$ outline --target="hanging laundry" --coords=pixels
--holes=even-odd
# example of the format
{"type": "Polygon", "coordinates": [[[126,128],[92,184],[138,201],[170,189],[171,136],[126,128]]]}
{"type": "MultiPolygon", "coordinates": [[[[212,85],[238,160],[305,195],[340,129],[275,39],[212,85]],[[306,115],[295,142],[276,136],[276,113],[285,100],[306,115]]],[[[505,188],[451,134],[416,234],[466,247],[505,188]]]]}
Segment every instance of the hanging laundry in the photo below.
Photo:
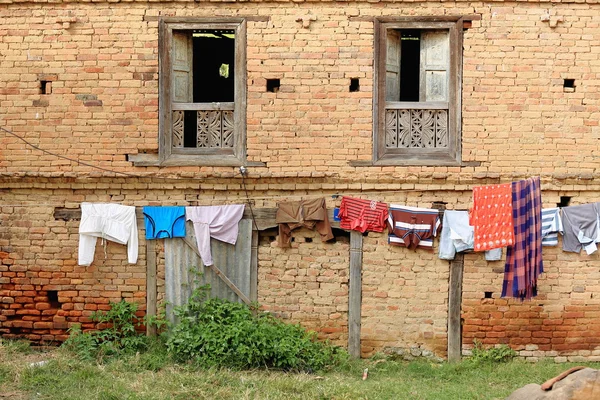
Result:
{"type": "Polygon", "coordinates": [[[514,223],[514,244],[507,249],[502,297],[514,297],[522,300],[531,298],[537,295],[537,278],[543,271],[541,225],[542,227],[541,210],[541,198],[540,177],[535,177],[512,183],[512,204],[514,223]]]}
{"type": "MultiPolygon", "coordinates": [[[[439,259],[453,260],[457,252],[473,250],[474,246],[474,228],[469,225],[469,215],[467,211],[447,210],[444,213],[439,246],[439,259]]],[[[499,261],[502,257],[502,248],[485,251],[485,259],[489,261],[499,261]]]]}
{"type": "Polygon", "coordinates": [[[238,233],[238,224],[243,216],[245,205],[202,206],[185,207],[186,220],[190,220],[193,224],[199,253],[202,261],[205,266],[213,265],[210,243],[211,238],[234,245],[236,244],[238,233]]]}
{"type": "Polygon", "coordinates": [[[470,213],[470,223],[474,228],[474,247],[475,251],[491,250],[496,248],[505,247],[514,243],[514,239],[512,205],[512,187],[510,183],[508,184],[481,186],[473,188],[473,207],[470,213]]]}
{"type": "Polygon", "coordinates": [[[145,219],[146,240],[165,238],[185,237],[186,233],[185,224],[185,207],[181,206],[167,206],[163,207],[153,206],[143,206],[143,212],[145,219]]]}
{"type": "Polygon", "coordinates": [[[115,242],[120,244],[127,245],[128,261],[131,264],[136,264],[138,255],[138,236],[135,207],[116,204],[96,203],[81,203],[81,219],[79,229],[80,239],[78,253],[78,265],[90,266],[94,259],[96,243],[98,238],[115,242]]]}
{"type": "Polygon", "coordinates": [[[350,230],[355,230],[363,233],[367,231],[379,232],[383,232],[386,226],[386,221],[388,217],[388,208],[386,203],[350,197],[343,197],[341,202],[339,214],[340,222],[340,228],[350,230]]]}
{"type": "Polygon", "coordinates": [[[558,233],[563,234],[563,226],[561,217],[560,212],[560,208],[554,208],[542,209],[542,225],[541,229],[542,239],[542,246],[558,246],[558,233]]]}
{"type": "Polygon", "coordinates": [[[583,205],[571,206],[562,208],[562,221],[564,230],[563,241],[563,251],[579,253],[583,247],[589,256],[597,250],[596,242],[599,235],[598,222],[598,217],[600,209],[600,203],[592,203],[583,205]]]}
{"type": "Polygon", "coordinates": [[[279,224],[279,233],[278,242],[280,247],[291,247],[291,231],[301,227],[312,229],[316,229],[319,233],[323,242],[334,239],[327,213],[326,203],[324,197],[310,200],[304,200],[297,202],[284,202],[279,204],[276,214],[275,222],[279,224]]]}
{"type": "Polygon", "coordinates": [[[389,208],[388,225],[389,234],[388,237],[388,243],[392,245],[407,247],[410,249],[423,248],[433,251],[433,237],[436,236],[441,224],[438,210],[390,204],[389,208]]]}

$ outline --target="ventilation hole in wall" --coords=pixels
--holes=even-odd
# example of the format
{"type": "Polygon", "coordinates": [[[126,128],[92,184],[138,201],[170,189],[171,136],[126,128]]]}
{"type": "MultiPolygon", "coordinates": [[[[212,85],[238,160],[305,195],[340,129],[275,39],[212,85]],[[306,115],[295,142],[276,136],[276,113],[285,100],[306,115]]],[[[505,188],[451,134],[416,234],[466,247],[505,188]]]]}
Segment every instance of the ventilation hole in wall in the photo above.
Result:
{"type": "Polygon", "coordinates": [[[40,80],[40,94],[51,94],[52,88],[51,81],[40,80]]]}
{"type": "Polygon", "coordinates": [[[434,201],[436,202],[432,202],[432,204],[431,208],[439,210],[445,210],[448,203],[443,201],[434,201]]]}
{"type": "Polygon", "coordinates": [[[484,292],[484,298],[488,298],[491,299],[492,297],[493,292],[484,292]]]}
{"type": "Polygon", "coordinates": [[[575,88],[575,79],[564,79],[563,87],[566,88],[575,88]]]}
{"type": "Polygon", "coordinates": [[[291,237],[291,242],[295,242],[295,238],[293,237],[291,237]]]}
{"type": "Polygon", "coordinates": [[[338,228],[332,228],[332,231],[336,240],[339,239],[346,238],[349,242],[350,236],[350,231],[343,230],[338,228]]]}
{"type": "Polygon", "coordinates": [[[313,242],[313,238],[309,237],[305,237],[305,242],[307,243],[311,243],[313,242]]]}
{"type": "Polygon", "coordinates": [[[274,236],[269,236],[269,241],[273,242],[274,240],[275,242],[276,237],[274,236]]]}
{"type": "Polygon", "coordinates": [[[267,79],[267,91],[275,93],[279,91],[280,85],[280,79],[267,79]]]}
{"type": "Polygon", "coordinates": [[[61,305],[59,301],[58,300],[58,292],[55,290],[48,290],[47,293],[48,300],[52,308],[61,308],[61,305]]]}
{"type": "Polygon", "coordinates": [[[350,83],[349,91],[352,92],[358,92],[360,88],[359,81],[359,79],[357,78],[351,78],[350,83]]]}
{"type": "Polygon", "coordinates": [[[557,203],[557,207],[565,207],[569,206],[569,205],[571,198],[570,196],[560,196],[560,201],[561,202],[557,203]]]}

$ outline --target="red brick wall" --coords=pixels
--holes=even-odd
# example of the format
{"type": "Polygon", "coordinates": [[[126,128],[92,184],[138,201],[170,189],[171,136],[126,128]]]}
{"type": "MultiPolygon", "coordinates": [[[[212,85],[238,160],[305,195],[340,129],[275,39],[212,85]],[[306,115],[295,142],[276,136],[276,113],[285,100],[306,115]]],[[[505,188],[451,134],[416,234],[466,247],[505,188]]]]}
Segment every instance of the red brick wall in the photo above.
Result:
{"type": "MultiPolygon", "coordinates": [[[[264,16],[268,21],[247,21],[248,58],[247,143],[249,161],[264,162],[266,167],[250,167],[247,188],[257,207],[275,207],[278,201],[321,195],[347,194],[429,208],[433,202],[445,202],[449,209],[468,209],[472,185],[515,180],[535,174],[542,175],[544,204],[555,204],[560,196],[572,196],[574,203],[594,202],[600,190],[600,180],[596,177],[599,101],[597,4],[510,2],[353,2],[349,4],[257,2],[56,3],[31,1],[6,3],[0,11],[0,125],[48,150],[108,168],[149,178],[123,178],[35,151],[10,135],[0,134],[0,332],[40,340],[62,340],[69,325],[80,321],[88,326],[91,311],[123,298],[145,304],[145,267],[143,238],[138,265],[127,265],[124,247],[109,243],[105,260],[100,246],[92,268],[76,266],[78,221],[55,221],[54,207],[77,207],[81,201],[104,201],[140,206],[150,204],[223,204],[243,201],[245,194],[236,169],[220,167],[133,167],[126,155],[158,150],[158,16],[264,16]],[[462,167],[353,167],[349,161],[372,159],[373,24],[372,16],[481,15],[464,34],[462,167]],[[280,92],[266,92],[267,78],[281,78],[280,92]],[[48,306],[47,290],[58,290],[60,308],[48,306]],[[52,94],[39,94],[39,80],[52,80],[52,94]],[[316,18],[307,29],[296,19],[309,13],[316,18]],[[348,92],[350,78],[360,78],[360,92],[348,92]],[[564,78],[575,79],[575,91],[563,90],[564,78]]],[[[463,309],[465,351],[476,337],[488,344],[509,343],[527,357],[597,357],[596,345],[589,333],[596,332],[598,256],[584,257],[545,249],[546,273],[541,277],[539,299],[524,304],[482,298],[485,291],[500,292],[502,263],[485,263],[480,256],[466,256],[463,309]]],[[[448,264],[429,254],[388,247],[384,234],[369,234],[365,239],[363,275],[363,355],[388,348],[416,347],[444,355],[446,341],[448,264]]],[[[301,231],[294,251],[277,249],[263,236],[259,251],[260,299],[269,307],[341,344],[347,334],[346,300],[347,242],[330,245],[301,241],[312,233],[301,231]],[[316,282],[300,280],[302,270],[317,271],[316,282]],[[307,261],[323,250],[323,261],[307,261]]],[[[159,290],[164,291],[164,270],[159,251],[159,290]]],[[[339,204],[328,196],[328,206],[339,204]]]]}
{"type": "MultiPolygon", "coordinates": [[[[544,271],[538,282],[538,296],[530,301],[521,302],[517,300],[500,298],[504,266],[503,262],[487,263],[478,255],[465,256],[463,303],[463,348],[467,354],[476,339],[486,345],[508,344],[522,356],[534,361],[542,357],[551,356],[563,361],[600,360],[600,306],[598,281],[600,277],[598,254],[588,255],[563,252],[560,238],[559,247],[543,247],[544,271]],[[490,292],[493,298],[485,298],[485,292],[490,292]]],[[[585,193],[585,197],[572,198],[573,205],[595,201],[597,193],[585,193]]],[[[552,199],[554,193],[545,193],[545,198],[552,199]]]]}

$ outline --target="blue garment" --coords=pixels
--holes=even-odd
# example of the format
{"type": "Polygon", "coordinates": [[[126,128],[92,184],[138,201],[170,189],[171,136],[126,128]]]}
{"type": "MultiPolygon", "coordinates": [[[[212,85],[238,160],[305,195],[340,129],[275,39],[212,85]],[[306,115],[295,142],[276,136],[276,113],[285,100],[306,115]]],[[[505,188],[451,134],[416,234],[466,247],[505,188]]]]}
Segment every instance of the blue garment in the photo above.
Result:
{"type": "Polygon", "coordinates": [[[145,219],[146,239],[157,239],[164,238],[185,237],[186,233],[185,224],[185,207],[179,206],[165,207],[155,206],[143,206],[143,212],[145,219]]]}

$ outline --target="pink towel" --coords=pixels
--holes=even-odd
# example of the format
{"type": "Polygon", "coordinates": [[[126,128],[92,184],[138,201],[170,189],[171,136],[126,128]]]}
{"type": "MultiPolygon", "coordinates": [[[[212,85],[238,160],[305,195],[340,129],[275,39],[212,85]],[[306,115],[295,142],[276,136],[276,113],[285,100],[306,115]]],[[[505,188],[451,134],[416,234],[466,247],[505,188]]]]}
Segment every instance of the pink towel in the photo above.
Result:
{"type": "Polygon", "coordinates": [[[235,245],[238,234],[238,223],[242,219],[245,205],[226,205],[224,206],[208,206],[186,207],[186,220],[192,221],[196,237],[198,249],[203,263],[207,266],[213,264],[212,256],[210,246],[210,237],[230,244],[235,245]]]}

